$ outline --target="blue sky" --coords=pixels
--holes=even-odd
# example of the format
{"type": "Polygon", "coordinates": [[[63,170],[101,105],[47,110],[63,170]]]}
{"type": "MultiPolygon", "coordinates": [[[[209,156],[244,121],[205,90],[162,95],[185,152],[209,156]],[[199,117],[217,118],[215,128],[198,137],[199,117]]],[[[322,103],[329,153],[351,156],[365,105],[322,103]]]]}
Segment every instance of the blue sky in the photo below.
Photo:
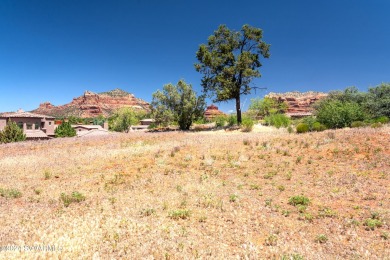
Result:
{"type": "MultiPolygon", "coordinates": [[[[263,62],[262,77],[254,81],[254,85],[268,89],[241,98],[246,111],[250,98],[262,97],[269,92],[304,91],[328,91],[353,86],[365,91],[368,87],[390,81],[390,23],[387,16],[390,11],[390,0],[307,0],[241,1],[129,0],[94,1],[76,0],[0,0],[0,111],[31,110],[37,108],[41,102],[49,101],[55,105],[62,105],[81,95],[86,90],[101,92],[121,88],[147,101],[151,101],[152,93],[170,82],[174,83],[183,78],[200,93],[201,89],[200,83],[201,75],[195,71],[196,53],[199,45],[207,42],[207,38],[221,23],[238,31],[244,23],[264,29],[264,40],[271,45],[271,57],[263,62]]],[[[234,102],[216,104],[224,111],[234,110],[234,102]]]]}

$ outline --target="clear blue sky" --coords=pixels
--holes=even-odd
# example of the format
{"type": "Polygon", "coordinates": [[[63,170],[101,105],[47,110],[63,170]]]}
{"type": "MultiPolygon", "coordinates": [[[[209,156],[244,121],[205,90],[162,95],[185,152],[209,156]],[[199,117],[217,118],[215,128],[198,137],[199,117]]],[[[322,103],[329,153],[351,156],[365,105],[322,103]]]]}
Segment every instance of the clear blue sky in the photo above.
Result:
{"type": "MultiPolygon", "coordinates": [[[[239,30],[244,23],[264,29],[264,40],[271,45],[271,58],[263,61],[262,77],[254,81],[254,85],[268,89],[242,98],[245,111],[250,99],[257,96],[262,97],[268,92],[303,91],[328,91],[353,86],[365,91],[368,87],[390,81],[390,0],[293,0],[244,1],[126,0],[89,1],[79,0],[0,0],[0,111],[14,111],[20,108],[31,110],[38,107],[39,103],[49,101],[56,105],[66,104],[86,90],[100,92],[121,88],[147,101],[151,101],[152,93],[167,83],[175,83],[182,77],[199,92],[201,75],[195,71],[193,65],[196,61],[195,54],[200,44],[206,43],[207,39],[220,24],[225,24],[232,29],[239,30]]],[[[218,104],[225,112],[234,109],[234,102],[218,104]]]]}

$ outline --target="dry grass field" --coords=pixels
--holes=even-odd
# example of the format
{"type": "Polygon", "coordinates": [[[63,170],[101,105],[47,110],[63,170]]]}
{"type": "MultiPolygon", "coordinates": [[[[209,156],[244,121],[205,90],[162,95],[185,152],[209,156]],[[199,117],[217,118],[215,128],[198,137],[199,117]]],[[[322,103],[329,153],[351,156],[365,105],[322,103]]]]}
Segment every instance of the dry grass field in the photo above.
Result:
{"type": "Polygon", "coordinates": [[[167,133],[141,133],[119,134],[96,138],[76,138],[0,145],[0,259],[241,259],[390,259],[390,196],[389,192],[390,154],[390,126],[376,129],[368,128],[335,130],[297,135],[280,130],[247,133],[217,131],[190,133],[175,132],[167,133]]]}

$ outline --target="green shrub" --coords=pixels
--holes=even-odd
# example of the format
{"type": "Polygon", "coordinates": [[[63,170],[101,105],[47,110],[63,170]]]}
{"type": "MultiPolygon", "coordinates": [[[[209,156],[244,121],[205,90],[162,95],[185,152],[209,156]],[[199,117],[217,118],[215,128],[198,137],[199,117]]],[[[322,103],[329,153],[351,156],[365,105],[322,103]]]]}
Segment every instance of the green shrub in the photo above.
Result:
{"type": "Polygon", "coordinates": [[[371,124],[371,128],[379,128],[383,126],[383,124],[378,122],[371,124]]]}
{"type": "Polygon", "coordinates": [[[302,205],[307,206],[310,202],[310,201],[307,197],[298,195],[299,196],[296,196],[290,197],[289,202],[289,204],[294,206],[298,205],[302,205]]]}
{"type": "Polygon", "coordinates": [[[318,132],[323,131],[327,129],[325,125],[324,125],[319,122],[314,122],[312,127],[312,131],[316,131],[318,132]]]}
{"type": "Polygon", "coordinates": [[[326,99],[321,101],[317,109],[317,120],[321,123],[325,125],[329,128],[340,128],[347,127],[351,126],[352,122],[364,120],[366,116],[361,105],[355,102],[344,102],[337,100],[326,99]]]}
{"type": "Polygon", "coordinates": [[[230,115],[227,119],[228,126],[232,126],[237,125],[237,116],[235,115],[230,115]]]}
{"type": "Polygon", "coordinates": [[[324,243],[328,241],[328,239],[326,235],[325,234],[321,234],[317,236],[315,240],[316,242],[320,243],[324,243]]]}
{"type": "Polygon", "coordinates": [[[241,130],[244,132],[249,132],[253,130],[254,123],[252,119],[248,117],[244,117],[246,118],[243,118],[241,125],[241,130]]]}
{"type": "Polygon", "coordinates": [[[382,226],[382,222],[378,219],[368,218],[370,219],[366,219],[364,223],[364,226],[366,226],[366,230],[373,230],[378,227],[381,227],[382,226]]]}
{"type": "Polygon", "coordinates": [[[296,128],[297,133],[305,133],[309,131],[309,126],[305,123],[301,123],[297,125],[296,128]]]}
{"type": "Polygon", "coordinates": [[[270,115],[265,117],[265,123],[268,125],[274,126],[278,128],[282,127],[286,127],[289,126],[290,122],[290,118],[283,114],[272,114],[270,115]]]}
{"type": "Polygon", "coordinates": [[[26,139],[26,135],[24,134],[22,129],[14,122],[10,120],[9,120],[3,131],[0,131],[0,143],[7,143],[23,141],[26,139]]]}
{"type": "Polygon", "coordinates": [[[169,217],[176,220],[181,219],[185,219],[189,218],[190,214],[190,211],[186,209],[177,209],[179,210],[174,210],[169,213],[169,217]]]}
{"type": "Polygon", "coordinates": [[[317,121],[316,118],[312,116],[307,116],[309,117],[306,117],[302,119],[302,123],[304,123],[308,125],[309,129],[309,131],[313,131],[314,124],[318,122],[317,121]]]}
{"type": "Polygon", "coordinates": [[[19,190],[15,189],[4,189],[0,188],[0,195],[1,197],[10,198],[19,198],[23,195],[22,194],[19,190]]]}
{"type": "Polygon", "coordinates": [[[214,119],[216,126],[217,127],[224,127],[226,122],[226,117],[224,116],[218,116],[214,119]]]}
{"type": "Polygon", "coordinates": [[[364,127],[366,124],[362,121],[355,121],[351,123],[351,127],[353,128],[364,127]]]}
{"type": "Polygon", "coordinates": [[[288,133],[290,133],[290,134],[294,132],[294,131],[291,125],[290,126],[289,125],[287,129],[288,133]]]}
{"type": "Polygon", "coordinates": [[[58,126],[55,130],[55,137],[71,137],[76,136],[76,131],[73,127],[72,129],[71,123],[62,121],[62,124],[58,126]]]}
{"type": "Polygon", "coordinates": [[[382,116],[373,120],[377,123],[380,123],[385,124],[389,123],[390,118],[389,120],[389,118],[385,116],[382,116]]]}
{"type": "Polygon", "coordinates": [[[60,199],[64,204],[65,207],[68,207],[71,203],[76,202],[78,203],[85,200],[85,196],[82,194],[76,191],[74,193],[73,191],[71,195],[64,194],[66,193],[61,193],[60,199]]]}

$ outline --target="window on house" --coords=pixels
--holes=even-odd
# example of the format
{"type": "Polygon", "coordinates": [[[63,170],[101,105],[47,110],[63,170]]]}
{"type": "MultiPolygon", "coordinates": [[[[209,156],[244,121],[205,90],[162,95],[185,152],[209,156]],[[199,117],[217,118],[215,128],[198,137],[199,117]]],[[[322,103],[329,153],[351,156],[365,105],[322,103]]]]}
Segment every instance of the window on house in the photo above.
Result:
{"type": "Polygon", "coordinates": [[[19,128],[23,129],[23,122],[18,122],[17,124],[19,128]]]}
{"type": "Polygon", "coordinates": [[[52,122],[48,122],[50,126],[52,123],[52,122]]]}
{"type": "Polygon", "coordinates": [[[40,125],[39,121],[38,123],[37,121],[35,124],[35,129],[38,130],[40,125]]]}
{"type": "Polygon", "coordinates": [[[27,129],[32,129],[32,124],[30,123],[27,124],[27,129]]]}

